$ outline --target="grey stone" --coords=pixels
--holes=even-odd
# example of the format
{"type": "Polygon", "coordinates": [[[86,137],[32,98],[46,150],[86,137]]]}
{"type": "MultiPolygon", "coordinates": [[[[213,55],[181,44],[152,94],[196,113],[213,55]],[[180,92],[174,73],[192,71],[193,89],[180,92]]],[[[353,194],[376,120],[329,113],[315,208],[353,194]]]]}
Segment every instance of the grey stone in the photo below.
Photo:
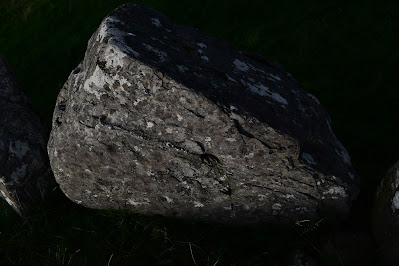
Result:
{"type": "Polygon", "coordinates": [[[133,4],[124,4],[104,19],[89,41],[84,60],[71,74],[59,94],[54,112],[52,130],[48,147],[51,165],[60,188],[73,201],[87,207],[99,209],[122,209],[145,214],[160,214],[165,216],[213,221],[236,224],[248,224],[266,222],[294,222],[300,219],[318,219],[327,215],[343,217],[348,213],[352,200],[357,196],[359,178],[352,167],[348,153],[332,131],[329,116],[314,96],[300,89],[293,77],[280,66],[254,54],[234,51],[224,42],[204,34],[197,29],[175,25],[162,13],[133,4]]]}
{"type": "Polygon", "coordinates": [[[382,265],[396,265],[399,260],[399,215],[399,162],[397,162],[389,169],[385,177],[382,181],[377,191],[373,209],[373,232],[379,246],[379,253],[382,265]]]}
{"type": "Polygon", "coordinates": [[[34,110],[33,106],[29,98],[25,94],[17,82],[14,74],[4,57],[0,53],[0,196],[6,200],[14,209],[19,215],[24,216],[28,215],[34,203],[42,199],[48,190],[56,186],[56,183],[52,174],[47,153],[46,145],[48,137],[48,133],[42,124],[38,115],[34,110]]]}

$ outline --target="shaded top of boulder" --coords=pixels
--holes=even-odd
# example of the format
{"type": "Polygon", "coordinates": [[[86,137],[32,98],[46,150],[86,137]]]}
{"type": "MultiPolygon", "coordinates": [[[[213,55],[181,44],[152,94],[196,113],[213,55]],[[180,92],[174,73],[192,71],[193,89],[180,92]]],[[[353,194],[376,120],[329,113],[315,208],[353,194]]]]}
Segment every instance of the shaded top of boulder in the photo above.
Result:
{"type": "MultiPolygon", "coordinates": [[[[121,6],[111,13],[103,22],[89,42],[88,48],[96,43],[103,42],[116,47],[123,53],[168,75],[178,82],[194,89],[198,93],[204,96],[229,111],[231,105],[237,107],[236,113],[256,117],[261,122],[265,122],[282,133],[294,136],[301,142],[302,152],[312,156],[303,156],[304,161],[309,163],[312,167],[324,173],[333,174],[342,179],[348,179],[351,183],[358,178],[351,165],[350,157],[341,143],[332,132],[330,118],[316,97],[298,88],[296,80],[277,63],[273,63],[256,54],[245,52],[238,52],[230,48],[228,43],[204,34],[197,29],[177,25],[172,23],[163,13],[131,3],[121,6]],[[245,98],[241,92],[242,88],[250,91],[245,98]],[[215,84],[222,78],[226,84],[215,84]]],[[[100,67],[109,68],[122,66],[124,60],[116,55],[107,62],[98,62],[100,67]]]]}

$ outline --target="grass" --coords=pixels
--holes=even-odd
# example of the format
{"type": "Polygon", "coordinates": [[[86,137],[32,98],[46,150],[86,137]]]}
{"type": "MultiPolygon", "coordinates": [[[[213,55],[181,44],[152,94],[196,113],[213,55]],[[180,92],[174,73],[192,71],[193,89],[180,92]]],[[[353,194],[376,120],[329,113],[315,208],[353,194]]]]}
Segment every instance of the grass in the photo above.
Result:
{"type": "MultiPolygon", "coordinates": [[[[387,170],[399,157],[399,125],[394,119],[399,116],[399,93],[396,79],[399,59],[398,47],[399,5],[394,1],[379,3],[369,0],[361,1],[248,1],[200,1],[154,0],[135,2],[165,12],[175,23],[197,27],[208,34],[227,41],[236,49],[254,52],[279,63],[299,81],[301,87],[316,96],[331,115],[333,130],[348,150],[355,168],[362,178],[362,190],[347,226],[369,232],[370,210],[376,187],[387,170]]],[[[116,212],[88,210],[69,202],[56,190],[51,201],[40,205],[36,213],[26,220],[21,220],[4,201],[0,201],[0,265],[15,264],[65,265],[187,264],[207,265],[244,264],[251,265],[277,261],[296,245],[309,249],[324,265],[342,265],[351,261],[348,255],[341,257],[329,255],[319,247],[318,234],[332,228],[322,226],[304,233],[303,227],[292,227],[279,234],[265,226],[257,228],[233,228],[207,224],[182,222],[116,212]]],[[[83,58],[88,39],[105,16],[124,1],[110,0],[1,0],[0,5],[0,49],[13,68],[19,81],[34,103],[43,121],[50,127],[52,114],[58,92],[70,73],[83,58]]],[[[369,254],[371,263],[376,254],[369,254]]]]}

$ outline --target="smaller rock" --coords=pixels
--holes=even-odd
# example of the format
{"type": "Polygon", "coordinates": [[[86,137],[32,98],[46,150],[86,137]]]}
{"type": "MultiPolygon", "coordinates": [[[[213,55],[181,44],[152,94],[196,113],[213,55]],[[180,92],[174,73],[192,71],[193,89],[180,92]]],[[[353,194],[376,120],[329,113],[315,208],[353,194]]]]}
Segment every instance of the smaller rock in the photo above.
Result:
{"type": "Polygon", "coordinates": [[[398,265],[399,259],[399,160],[389,169],[385,177],[382,181],[379,188],[378,188],[374,204],[373,213],[373,227],[374,235],[380,247],[379,250],[379,254],[382,264],[380,265],[398,265]]]}
{"type": "Polygon", "coordinates": [[[56,184],[49,163],[46,147],[48,137],[46,131],[33,107],[31,101],[25,94],[17,82],[14,74],[4,57],[0,53],[0,196],[8,202],[20,216],[26,216],[29,212],[33,203],[43,198],[47,191],[56,187],[56,184]]]}

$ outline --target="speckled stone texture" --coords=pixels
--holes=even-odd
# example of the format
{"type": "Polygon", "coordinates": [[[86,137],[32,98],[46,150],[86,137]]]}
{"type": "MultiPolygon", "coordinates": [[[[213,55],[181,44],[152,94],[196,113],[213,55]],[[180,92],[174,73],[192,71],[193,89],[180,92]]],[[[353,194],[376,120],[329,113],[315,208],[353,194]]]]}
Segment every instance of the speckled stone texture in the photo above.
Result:
{"type": "Polygon", "coordinates": [[[379,254],[381,258],[381,265],[397,265],[399,261],[399,186],[399,162],[397,162],[389,169],[385,177],[382,181],[376,195],[373,210],[373,229],[375,237],[379,246],[379,254]]]}
{"type": "Polygon", "coordinates": [[[33,204],[43,198],[47,191],[55,187],[56,183],[52,174],[47,153],[46,145],[48,136],[45,129],[41,123],[38,115],[34,110],[31,102],[25,94],[17,82],[13,72],[3,56],[0,53],[0,196],[6,200],[20,216],[27,216],[29,213],[33,204]]]}
{"type": "Polygon", "coordinates": [[[89,41],[84,60],[71,74],[59,94],[53,118],[53,126],[48,147],[52,169],[63,192],[73,201],[87,207],[101,209],[123,209],[145,214],[159,214],[167,216],[235,224],[251,224],[265,222],[289,223],[302,219],[318,219],[327,215],[342,217],[346,215],[357,192],[359,179],[352,166],[346,150],[332,132],[328,115],[314,96],[298,88],[297,81],[279,65],[270,62],[258,55],[234,51],[226,43],[204,34],[197,29],[175,25],[162,13],[132,4],[124,4],[104,19],[89,41]]]}

